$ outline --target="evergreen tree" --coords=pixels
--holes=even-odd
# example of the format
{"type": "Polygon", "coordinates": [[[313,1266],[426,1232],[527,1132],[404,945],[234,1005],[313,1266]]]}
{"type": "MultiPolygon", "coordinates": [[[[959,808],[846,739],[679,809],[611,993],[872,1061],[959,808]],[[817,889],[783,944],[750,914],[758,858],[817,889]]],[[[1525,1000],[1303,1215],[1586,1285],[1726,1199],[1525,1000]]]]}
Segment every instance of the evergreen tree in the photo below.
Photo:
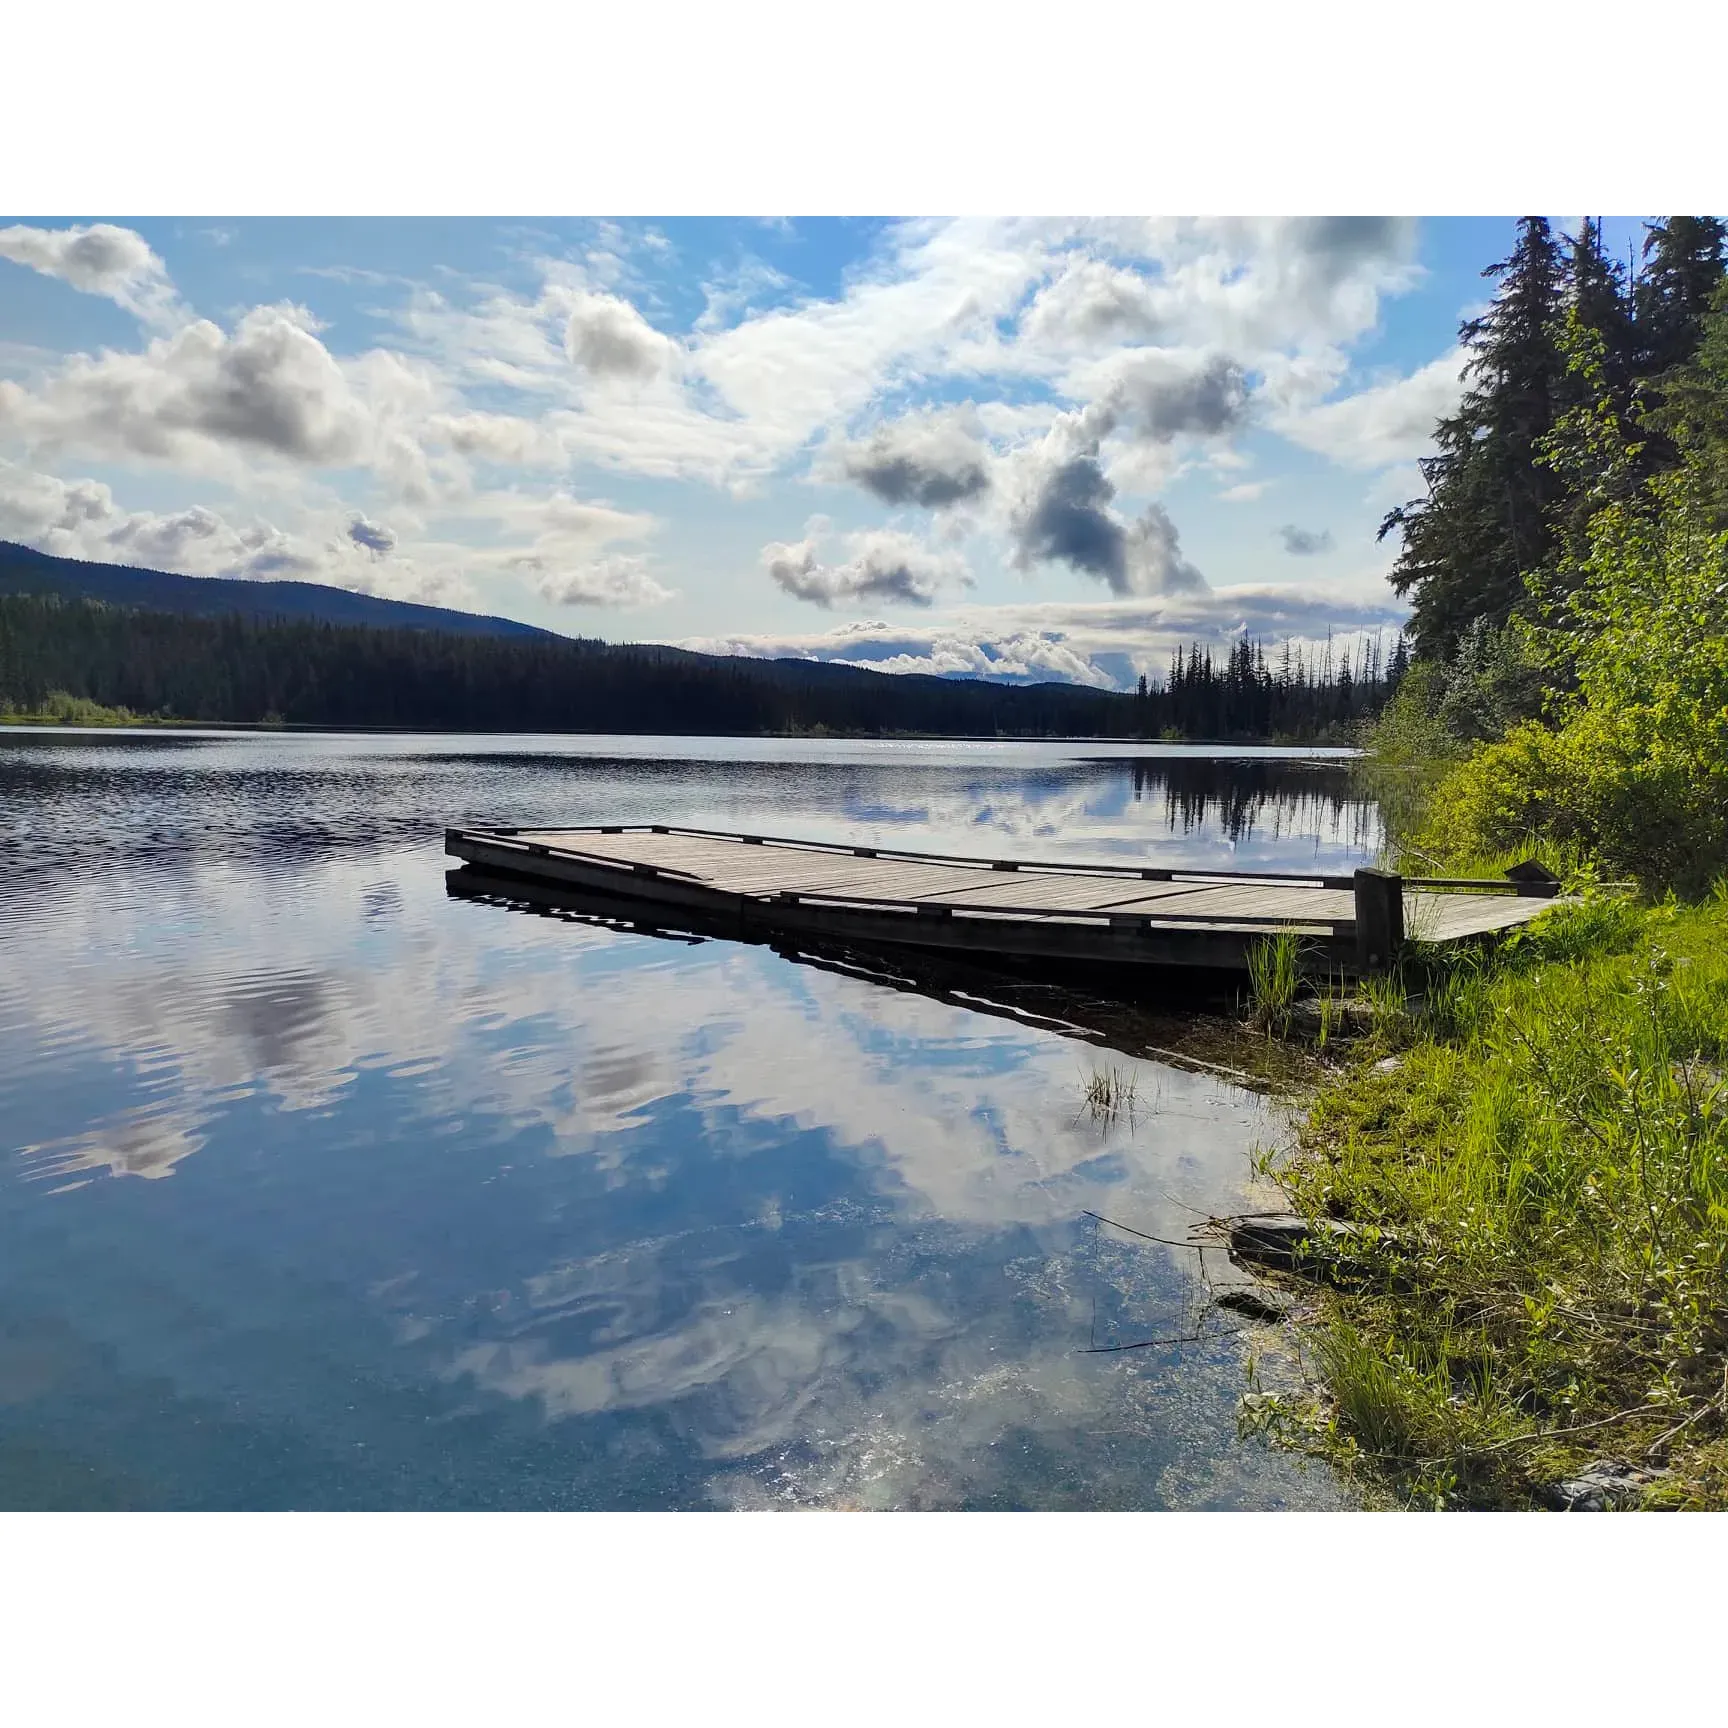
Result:
{"type": "Polygon", "coordinates": [[[1381,525],[1381,536],[1400,529],[1404,540],[1390,578],[1399,595],[1411,598],[1414,645],[1422,657],[1446,658],[1468,625],[1479,620],[1498,627],[1524,602],[1530,580],[1549,565],[1554,539],[1552,516],[1561,491],[1557,475],[1534,459],[1563,405],[1565,365],[1556,341],[1555,325],[1566,283],[1559,247],[1544,217],[1521,218],[1513,255],[1483,272],[1498,285],[1491,310],[1461,326],[1466,388],[1458,410],[1437,427],[1438,453],[1421,464],[1429,495],[1391,511],[1381,525]]]}
{"type": "MultiPolygon", "coordinates": [[[[1632,293],[1628,285],[1626,267],[1604,251],[1600,219],[1584,218],[1578,236],[1571,238],[1563,309],[1573,323],[1596,334],[1602,387],[1623,427],[1630,427],[1639,368],[1638,342],[1632,293]]],[[[1569,364],[1561,383],[1561,395],[1566,409],[1588,403],[1594,408],[1601,405],[1595,393],[1585,388],[1569,364]]],[[[1565,346],[1557,331],[1556,342],[1565,346]]]]}
{"type": "Polygon", "coordinates": [[[1645,417],[1646,431],[1667,441],[1690,476],[1692,497],[1704,521],[1717,532],[1728,527],[1728,281],[1720,281],[1699,327],[1697,344],[1690,358],[1657,380],[1654,406],[1645,417]]]}
{"type": "Polygon", "coordinates": [[[1722,221],[1714,217],[1674,216],[1647,226],[1643,267],[1634,294],[1639,371],[1643,377],[1655,377],[1689,362],[1697,346],[1702,322],[1724,273],[1724,241],[1728,234],[1722,221]]]}

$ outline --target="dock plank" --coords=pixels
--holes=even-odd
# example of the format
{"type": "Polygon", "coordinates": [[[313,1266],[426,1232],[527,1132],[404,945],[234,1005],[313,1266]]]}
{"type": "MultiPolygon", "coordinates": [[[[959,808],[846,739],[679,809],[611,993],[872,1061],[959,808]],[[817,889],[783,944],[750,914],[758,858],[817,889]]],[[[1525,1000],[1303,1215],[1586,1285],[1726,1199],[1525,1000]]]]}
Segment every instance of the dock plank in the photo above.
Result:
{"type": "Polygon", "coordinates": [[[1058,875],[1023,871],[993,873],[990,881],[977,885],[961,885],[922,897],[933,902],[984,907],[1030,905],[1079,910],[1103,910],[1126,902],[1194,893],[1203,885],[1150,883],[1138,878],[1108,878],[1058,875]]]}
{"type": "MultiPolygon", "coordinates": [[[[1009,869],[991,867],[995,861],[810,843],[735,835],[592,829],[450,830],[446,849],[517,874],[582,885],[696,911],[706,907],[740,924],[838,936],[1015,955],[1136,963],[1240,966],[1269,929],[1287,928],[1302,937],[1309,965],[1349,969],[1355,965],[1355,895],[1336,881],[1266,880],[1247,873],[1189,871],[1185,880],[1148,880],[1131,860],[1070,869],[1049,862],[1009,869]],[[912,916],[911,907],[941,909],[950,917],[912,916]]],[[[1552,900],[1405,884],[1406,933],[1438,943],[1469,940],[1529,922],[1554,904],[1552,900]]]]}

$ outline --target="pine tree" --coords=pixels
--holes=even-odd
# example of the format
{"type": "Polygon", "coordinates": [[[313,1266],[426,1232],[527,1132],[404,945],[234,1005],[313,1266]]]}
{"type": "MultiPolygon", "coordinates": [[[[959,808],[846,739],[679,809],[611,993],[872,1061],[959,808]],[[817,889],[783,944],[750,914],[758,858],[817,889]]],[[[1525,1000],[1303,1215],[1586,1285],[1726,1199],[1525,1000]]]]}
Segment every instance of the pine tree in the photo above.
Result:
{"type": "Polygon", "coordinates": [[[1403,543],[1391,574],[1394,588],[1412,601],[1412,634],[1420,656],[1445,659],[1473,620],[1499,626],[1525,601],[1529,580],[1548,565],[1553,547],[1552,513],[1560,493],[1559,480],[1534,459],[1562,406],[1565,370],[1554,332],[1565,283],[1559,248],[1544,217],[1525,217],[1512,256],[1483,273],[1498,283],[1492,309],[1461,327],[1466,388],[1459,409],[1437,428],[1438,453],[1421,464],[1429,495],[1389,512],[1379,533],[1402,530],[1403,543]]]}
{"type": "Polygon", "coordinates": [[[1643,266],[1634,295],[1639,375],[1652,378],[1688,362],[1696,349],[1702,322],[1724,273],[1724,243],[1728,233],[1722,221],[1713,217],[1674,216],[1646,227],[1643,266]]]}
{"type": "Polygon", "coordinates": [[[1728,282],[1727,278],[1717,285],[1708,311],[1700,323],[1697,345],[1688,361],[1663,375],[1653,390],[1655,404],[1645,419],[1645,430],[1666,442],[1689,477],[1693,500],[1703,511],[1703,520],[1717,532],[1728,527],[1728,282]]]}

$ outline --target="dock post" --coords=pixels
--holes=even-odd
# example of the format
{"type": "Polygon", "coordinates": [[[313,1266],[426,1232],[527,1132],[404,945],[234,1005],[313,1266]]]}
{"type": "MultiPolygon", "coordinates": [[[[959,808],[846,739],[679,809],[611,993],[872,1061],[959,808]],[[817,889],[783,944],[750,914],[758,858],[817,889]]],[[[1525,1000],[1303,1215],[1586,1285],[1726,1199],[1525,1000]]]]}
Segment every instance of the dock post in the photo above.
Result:
{"type": "Polygon", "coordinates": [[[1400,874],[1373,868],[1358,868],[1353,875],[1358,970],[1364,974],[1389,970],[1404,940],[1403,883],[1400,874]]]}

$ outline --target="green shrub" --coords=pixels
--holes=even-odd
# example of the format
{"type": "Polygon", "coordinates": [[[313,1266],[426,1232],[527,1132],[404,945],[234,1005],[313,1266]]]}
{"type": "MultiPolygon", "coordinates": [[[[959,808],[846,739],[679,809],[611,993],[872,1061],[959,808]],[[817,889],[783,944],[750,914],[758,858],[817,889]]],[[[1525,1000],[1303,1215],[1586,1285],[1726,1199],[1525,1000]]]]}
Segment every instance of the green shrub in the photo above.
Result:
{"type": "Polygon", "coordinates": [[[1598,513],[1591,526],[1592,553],[1573,607],[1578,692],[1566,701],[1553,728],[1529,720],[1452,764],[1427,791],[1414,843],[1447,859],[1504,851],[1542,839],[1588,852],[1611,875],[1629,875],[1649,889],[1698,893],[1728,865],[1728,534],[1712,530],[1678,480],[1654,483],[1646,506],[1614,505],[1598,513]]]}

